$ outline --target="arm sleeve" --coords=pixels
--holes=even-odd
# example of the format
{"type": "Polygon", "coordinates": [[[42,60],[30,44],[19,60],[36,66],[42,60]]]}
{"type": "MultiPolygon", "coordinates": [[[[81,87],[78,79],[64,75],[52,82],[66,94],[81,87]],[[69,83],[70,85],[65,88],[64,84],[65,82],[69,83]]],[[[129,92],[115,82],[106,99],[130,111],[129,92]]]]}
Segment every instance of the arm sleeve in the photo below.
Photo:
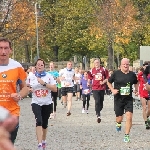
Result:
{"type": "Polygon", "coordinates": [[[30,84],[30,76],[28,76],[26,80],[26,84],[30,84]]]}
{"type": "Polygon", "coordinates": [[[110,77],[108,80],[109,83],[113,83],[115,79],[115,71],[110,77]]]}
{"type": "Polygon", "coordinates": [[[138,82],[138,81],[137,77],[135,73],[133,73],[134,78],[133,83],[133,84],[137,84],[138,82]]]}
{"type": "Polygon", "coordinates": [[[109,73],[107,69],[105,69],[105,79],[108,79],[109,77],[109,73]]]}
{"type": "Polygon", "coordinates": [[[27,77],[27,75],[22,67],[19,67],[18,70],[19,74],[19,78],[21,81],[25,81],[27,77]]]}

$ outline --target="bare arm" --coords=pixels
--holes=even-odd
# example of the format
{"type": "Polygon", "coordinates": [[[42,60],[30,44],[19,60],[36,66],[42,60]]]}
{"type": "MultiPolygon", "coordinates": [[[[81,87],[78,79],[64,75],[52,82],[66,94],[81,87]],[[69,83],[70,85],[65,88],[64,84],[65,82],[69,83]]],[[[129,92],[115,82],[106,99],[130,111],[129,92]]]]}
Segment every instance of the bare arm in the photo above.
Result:
{"type": "Polygon", "coordinates": [[[56,85],[46,84],[46,87],[52,91],[55,92],[57,92],[57,88],[56,85]]]}
{"type": "MultiPolygon", "coordinates": [[[[46,83],[40,78],[37,78],[38,82],[42,85],[44,86],[45,83],[45,85],[48,89],[49,89],[54,92],[57,92],[57,88],[55,84],[46,83]]],[[[54,81],[53,77],[52,78],[54,81]]]]}
{"type": "Polygon", "coordinates": [[[115,95],[120,91],[118,90],[113,88],[112,83],[111,83],[107,81],[107,84],[112,93],[115,95]]]}
{"type": "Polygon", "coordinates": [[[22,81],[22,85],[21,83],[22,88],[19,93],[22,98],[26,97],[27,96],[29,92],[29,87],[28,89],[27,85],[25,81],[22,81]]]}
{"type": "Polygon", "coordinates": [[[110,90],[113,91],[114,89],[111,83],[107,82],[107,84],[110,90]]]}
{"type": "Polygon", "coordinates": [[[58,76],[56,79],[56,80],[60,85],[61,82],[58,76]]]}

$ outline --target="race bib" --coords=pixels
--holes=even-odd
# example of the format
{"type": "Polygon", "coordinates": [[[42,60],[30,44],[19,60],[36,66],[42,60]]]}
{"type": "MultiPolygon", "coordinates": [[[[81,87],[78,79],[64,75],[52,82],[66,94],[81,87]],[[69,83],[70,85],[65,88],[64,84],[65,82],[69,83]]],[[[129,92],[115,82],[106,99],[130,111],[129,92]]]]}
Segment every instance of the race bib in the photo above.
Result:
{"type": "Polygon", "coordinates": [[[95,76],[95,80],[102,80],[102,74],[101,73],[97,73],[95,76]]]}
{"type": "Polygon", "coordinates": [[[36,96],[39,97],[46,97],[48,94],[48,90],[44,89],[39,89],[41,90],[36,90],[35,93],[36,96]]]}
{"type": "Polygon", "coordinates": [[[84,90],[83,91],[84,94],[89,94],[90,92],[90,90],[88,89],[86,89],[84,90]]]}
{"type": "Polygon", "coordinates": [[[69,82],[65,82],[64,84],[66,87],[71,85],[71,83],[69,82]]]}
{"type": "Polygon", "coordinates": [[[120,95],[129,95],[130,93],[130,87],[121,87],[120,91],[120,95]]]}

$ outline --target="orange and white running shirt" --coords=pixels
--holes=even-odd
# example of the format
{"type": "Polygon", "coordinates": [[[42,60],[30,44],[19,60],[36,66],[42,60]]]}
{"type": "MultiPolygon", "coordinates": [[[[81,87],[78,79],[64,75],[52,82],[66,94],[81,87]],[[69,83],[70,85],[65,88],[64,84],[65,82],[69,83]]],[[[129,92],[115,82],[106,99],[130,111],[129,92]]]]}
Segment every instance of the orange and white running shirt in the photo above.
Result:
{"type": "Polygon", "coordinates": [[[18,116],[20,115],[20,107],[18,103],[19,102],[14,101],[12,97],[11,99],[11,93],[17,93],[16,88],[17,84],[16,84],[18,79],[25,81],[27,76],[21,64],[18,62],[12,59],[9,59],[9,64],[6,66],[0,66],[0,106],[2,106],[8,110],[9,110],[11,114],[18,116]]]}

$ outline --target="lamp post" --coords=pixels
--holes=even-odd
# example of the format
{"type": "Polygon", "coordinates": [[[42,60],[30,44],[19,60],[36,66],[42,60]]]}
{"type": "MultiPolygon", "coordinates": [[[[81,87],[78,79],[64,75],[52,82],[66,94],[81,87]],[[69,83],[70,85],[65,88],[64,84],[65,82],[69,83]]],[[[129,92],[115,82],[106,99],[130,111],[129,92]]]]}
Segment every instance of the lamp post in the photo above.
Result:
{"type": "Polygon", "coordinates": [[[38,3],[36,1],[35,6],[35,18],[36,32],[36,42],[37,56],[37,60],[39,57],[39,42],[38,29],[38,8],[37,10],[38,3]]]}

